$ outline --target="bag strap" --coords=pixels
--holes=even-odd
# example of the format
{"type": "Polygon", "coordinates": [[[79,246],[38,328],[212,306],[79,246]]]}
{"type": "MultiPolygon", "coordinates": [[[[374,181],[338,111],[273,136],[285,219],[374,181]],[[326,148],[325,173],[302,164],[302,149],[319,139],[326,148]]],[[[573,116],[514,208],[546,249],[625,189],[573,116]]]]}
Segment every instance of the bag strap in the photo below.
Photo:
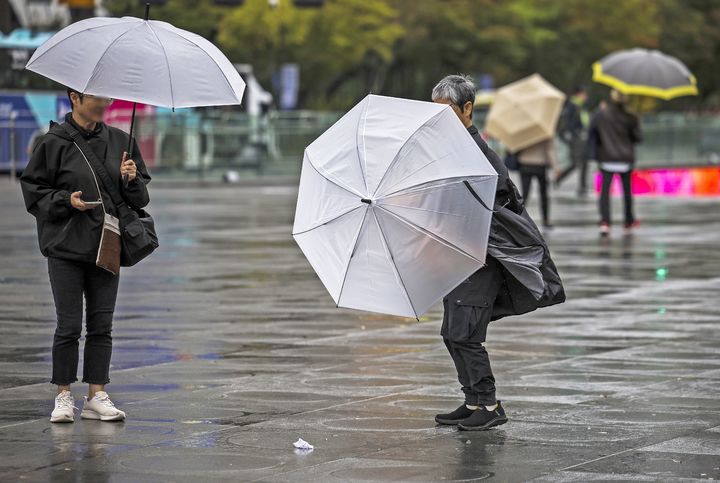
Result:
{"type": "Polygon", "coordinates": [[[80,132],[67,122],[60,124],[71,137],[78,148],[86,159],[93,170],[98,176],[101,182],[108,193],[113,203],[120,213],[121,209],[128,207],[117,187],[113,182],[103,163],[101,162],[81,135],[80,132]]]}

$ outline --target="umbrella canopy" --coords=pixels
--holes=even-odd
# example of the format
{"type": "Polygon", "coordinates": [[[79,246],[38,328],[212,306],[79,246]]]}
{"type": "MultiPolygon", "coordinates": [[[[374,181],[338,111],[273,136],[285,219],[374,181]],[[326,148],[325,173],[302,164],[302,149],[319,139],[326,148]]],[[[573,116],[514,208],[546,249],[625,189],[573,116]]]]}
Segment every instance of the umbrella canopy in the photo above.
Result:
{"type": "Polygon", "coordinates": [[[498,90],[489,111],[486,123],[486,131],[491,135],[497,138],[512,152],[516,152],[539,142],[553,137],[565,98],[564,94],[549,83],[537,73],[507,85],[498,90]]]}
{"type": "Polygon", "coordinates": [[[402,316],[417,317],[484,264],[493,205],[497,174],[449,105],[369,95],[305,149],[293,233],[294,238],[338,306],[402,316]]]}
{"type": "Polygon", "coordinates": [[[74,23],[58,32],[36,50],[27,64],[26,68],[83,93],[105,97],[116,98],[158,106],[174,108],[218,105],[241,104],[245,83],[229,60],[210,42],[196,34],[177,28],[166,22],[127,17],[120,18],[96,17],[74,23]]]}
{"type": "Polygon", "coordinates": [[[593,81],[610,86],[625,94],[643,95],[668,100],[678,97],[698,94],[695,78],[686,66],[678,59],[656,50],[649,50],[637,48],[609,54],[593,65],[593,81]]]}

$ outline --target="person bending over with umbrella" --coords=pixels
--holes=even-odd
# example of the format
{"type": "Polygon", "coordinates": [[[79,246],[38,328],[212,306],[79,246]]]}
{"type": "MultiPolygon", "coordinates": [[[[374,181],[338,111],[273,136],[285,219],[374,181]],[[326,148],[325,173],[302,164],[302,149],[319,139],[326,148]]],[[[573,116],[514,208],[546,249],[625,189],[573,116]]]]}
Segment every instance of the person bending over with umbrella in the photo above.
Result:
{"type": "Polygon", "coordinates": [[[82,381],[90,385],[88,395],[84,400],[81,418],[108,421],[123,421],[127,415],[113,404],[105,390],[109,377],[112,344],[111,329],[118,288],[119,276],[96,265],[106,213],[118,217],[117,210],[100,180],[96,180],[91,166],[69,133],[77,134],[104,165],[126,202],[138,210],[149,203],[147,187],[150,178],[136,144],[133,148],[134,159],[125,159],[124,150],[128,145],[129,134],[103,123],[104,112],[113,100],[94,96],[67,89],[72,108],[61,125],[51,122],[49,132],[38,139],[28,165],[21,178],[21,186],[27,210],[36,218],[41,253],[47,258],[49,276],[57,314],[57,321],[52,350],[52,384],[57,385],[57,395],[51,417],[51,422],[74,422],[74,400],[70,390],[71,384],[77,381],[78,349],[82,329],[83,295],[86,302],[86,330],[82,381]]]}
{"type": "Polygon", "coordinates": [[[472,122],[475,88],[471,79],[463,75],[450,75],[441,80],[432,91],[432,101],[450,105],[498,174],[486,264],[443,298],[444,312],[441,334],[455,366],[465,399],[464,403],[450,413],[435,415],[436,423],[447,425],[456,425],[462,430],[484,430],[506,423],[508,419],[500,401],[496,399],[495,379],[490,364],[488,353],[484,346],[489,322],[506,316],[519,314],[565,301],[565,297],[561,281],[541,234],[524,209],[523,200],[509,177],[507,169],[496,153],[489,148],[472,122]]]}

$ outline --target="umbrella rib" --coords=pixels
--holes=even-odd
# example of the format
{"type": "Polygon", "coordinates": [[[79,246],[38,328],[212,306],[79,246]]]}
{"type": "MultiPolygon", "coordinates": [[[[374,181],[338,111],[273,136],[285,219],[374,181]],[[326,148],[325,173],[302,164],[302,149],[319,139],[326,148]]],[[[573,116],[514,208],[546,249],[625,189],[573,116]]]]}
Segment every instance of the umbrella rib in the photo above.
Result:
{"type": "Polygon", "coordinates": [[[367,217],[367,208],[363,216],[363,219],[359,226],[357,234],[356,234],[352,249],[345,272],[343,276],[343,280],[341,285],[341,289],[338,295],[336,307],[340,307],[339,306],[344,288],[352,259],[354,255],[357,248],[362,231],[365,221],[367,217]]]}
{"type": "Polygon", "coordinates": [[[444,238],[425,229],[394,212],[379,205],[375,205],[380,209],[386,212],[408,226],[426,236],[442,244],[464,256],[481,263],[483,262],[452,243],[444,238]]]}
{"type": "Polygon", "coordinates": [[[317,223],[309,228],[300,232],[296,232],[292,233],[293,236],[300,235],[307,233],[336,220],[356,210],[365,206],[365,205],[361,204],[357,206],[349,209],[331,218],[320,223],[317,223]]]}
{"type": "Polygon", "coordinates": [[[454,213],[440,211],[423,208],[407,206],[397,204],[389,203],[383,203],[382,206],[387,206],[413,210],[444,215],[455,217],[461,217],[461,215],[454,213]]]}
{"type": "Polygon", "coordinates": [[[366,194],[368,192],[367,177],[366,154],[366,148],[365,133],[367,117],[367,112],[369,108],[370,98],[368,98],[367,103],[358,121],[358,125],[356,129],[359,137],[360,135],[360,123],[362,120],[363,126],[362,130],[363,150],[363,155],[361,159],[360,152],[360,148],[359,144],[356,138],[356,149],[358,160],[366,190],[366,194]]]}
{"type": "MultiPolygon", "coordinates": [[[[86,29],[80,30],[69,35],[56,43],[47,49],[40,57],[44,57],[47,53],[68,39],[74,36],[79,34],[84,33],[90,30],[94,30],[107,27],[115,26],[120,23],[116,23],[112,24],[102,25],[86,29]]],[[[129,22],[121,22],[124,23],[131,23],[129,22]]]]}
{"type": "Polygon", "coordinates": [[[395,274],[398,278],[401,284],[408,303],[415,314],[415,318],[419,320],[417,312],[413,304],[406,286],[400,273],[395,263],[393,255],[384,233],[380,222],[373,209],[373,215],[384,245],[386,252],[386,258],[388,253],[390,256],[390,266],[392,267],[395,274]]]}
{"type": "Polygon", "coordinates": [[[349,193],[359,197],[359,198],[363,198],[363,195],[355,191],[350,187],[340,183],[342,182],[339,180],[335,180],[328,176],[319,168],[313,163],[309,154],[306,149],[305,154],[308,158],[309,163],[318,174],[327,180],[331,183],[343,189],[349,193]]]}
{"type": "Polygon", "coordinates": [[[217,63],[213,57],[202,47],[195,42],[177,32],[167,29],[163,30],[170,33],[171,33],[184,39],[191,43],[200,49],[204,54],[210,58],[215,66],[217,66],[227,83],[232,92],[236,92],[232,85],[227,76],[223,70],[217,63]]]}
{"type": "Polygon", "coordinates": [[[399,149],[397,153],[393,159],[390,163],[380,179],[377,184],[377,186],[372,196],[375,197],[377,193],[382,186],[382,184],[387,174],[394,166],[397,162],[406,145],[408,145],[411,140],[414,140],[415,135],[421,130],[428,126],[438,122],[439,118],[445,111],[445,109],[450,109],[449,106],[444,109],[440,111],[436,114],[432,116],[427,120],[410,135],[399,149]]]}
{"type": "Polygon", "coordinates": [[[461,176],[446,178],[444,180],[454,180],[447,183],[422,187],[429,182],[424,182],[404,188],[395,191],[382,196],[383,200],[401,194],[408,194],[419,191],[436,188],[458,183],[470,178],[480,178],[487,179],[498,175],[487,174],[489,175],[465,176],[461,176]]]}
{"type": "Polygon", "coordinates": [[[437,158],[431,160],[422,166],[415,170],[416,171],[411,172],[395,182],[394,185],[395,186],[405,180],[417,173],[428,166],[432,164],[448,157],[453,154],[457,154],[454,152],[450,152],[446,154],[437,158]]]}
{"type": "Polygon", "coordinates": [[[150,30],[153,34],[161,48],[164,56],[167,68],[169,81],[170,93],[170,97],[173,110],[175,107],[175,103],[173,86],[172,77],[169,60],[168,61],[167,54],[165,48],[159,38],[157,34],[150,23],[150,21],[146,21],[147,24],[150,30]]]}
{"type": "Polygon", "coordinates": [[[90,83],[94,78],[98,72],[97,69],[100,62],[107,52],[112,46],[116,42],[121,38],[133,30],[137,28],[143,24],[140,23],[135,26],[123,32],[110,42],[98,59],[93,68],[93,70],[86,83],[83,89],[84,93],[90,83]]]}

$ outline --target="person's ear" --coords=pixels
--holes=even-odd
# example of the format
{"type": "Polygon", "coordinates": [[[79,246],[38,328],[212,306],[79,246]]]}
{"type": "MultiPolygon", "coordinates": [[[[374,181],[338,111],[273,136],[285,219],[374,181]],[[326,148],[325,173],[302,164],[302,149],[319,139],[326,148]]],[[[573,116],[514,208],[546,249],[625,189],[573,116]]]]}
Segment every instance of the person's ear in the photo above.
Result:
{"type": "Polygon", "coordinates": [[[464,104],[463,109],[463,113],[471,119],[472,118],[473,110],[473,103],[470,101],[468,101],[464,104]]]}

